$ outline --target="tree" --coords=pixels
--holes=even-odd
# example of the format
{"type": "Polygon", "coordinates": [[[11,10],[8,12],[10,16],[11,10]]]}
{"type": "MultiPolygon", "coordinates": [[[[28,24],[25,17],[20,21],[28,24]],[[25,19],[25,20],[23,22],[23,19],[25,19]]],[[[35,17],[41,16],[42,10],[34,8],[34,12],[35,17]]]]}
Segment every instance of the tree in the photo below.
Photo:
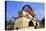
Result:
{"type": "Polygon", "coordinates": [[[42,19],[43,25],[44,28],[45,26],[45,18],[42,19]]]}
{"type": "Polygon", "coordinates": [[[45,23],[45,18],[44,19],[43,17],[42,22],[45,23]]]}

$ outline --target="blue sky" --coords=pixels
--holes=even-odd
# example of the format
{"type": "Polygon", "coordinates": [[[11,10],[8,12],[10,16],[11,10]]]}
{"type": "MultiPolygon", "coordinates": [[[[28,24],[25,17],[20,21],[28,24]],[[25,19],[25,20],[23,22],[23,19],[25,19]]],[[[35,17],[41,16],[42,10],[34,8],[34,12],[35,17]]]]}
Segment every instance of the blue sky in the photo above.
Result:
{"type": "Polygon", "coordinates": [[[21,10],[23,6],[27,4],[30,5],[35,12],[38,19],[40,20],[44,17],[45,5],[44,3],[40,3],[32,2],[26,2],[14,1],[7,1],[7,11],[6,16],[7,14],[7,19],[11,19],[12,16],[15,16],[13,17],[17,16],[17,12],[21,10]]]}

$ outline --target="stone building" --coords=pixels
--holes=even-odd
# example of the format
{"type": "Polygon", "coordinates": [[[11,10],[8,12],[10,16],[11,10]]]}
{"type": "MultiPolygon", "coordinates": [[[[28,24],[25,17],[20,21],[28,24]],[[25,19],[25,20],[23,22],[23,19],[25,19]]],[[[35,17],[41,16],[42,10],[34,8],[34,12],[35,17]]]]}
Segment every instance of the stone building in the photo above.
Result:
{"type": "Polygon", "coordinates": [[[33,10],[31,6],[27,5],[24,5],[21,11],[18,12],[18,16],[14,17],[16,18],[15,21],[14,29],[22,29],[30,27],[36,28],[39,27],[39,23],[41,22],[37,21],[37,18],[35,18],[35,14],[36,15],[33,10]]]}

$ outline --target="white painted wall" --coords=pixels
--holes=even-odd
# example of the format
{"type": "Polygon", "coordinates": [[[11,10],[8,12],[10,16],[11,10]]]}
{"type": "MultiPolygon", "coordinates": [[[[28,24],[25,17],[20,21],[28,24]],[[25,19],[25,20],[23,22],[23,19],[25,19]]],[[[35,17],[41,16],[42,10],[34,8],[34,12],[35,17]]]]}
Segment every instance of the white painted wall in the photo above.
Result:
{"type": "Polygon", "coordinates": [[[28,27],[28,25],[29,21],[31,20],[25,17],[21,17],[21,18],[16,19],[14,28],[19,27],[28,27]]]}

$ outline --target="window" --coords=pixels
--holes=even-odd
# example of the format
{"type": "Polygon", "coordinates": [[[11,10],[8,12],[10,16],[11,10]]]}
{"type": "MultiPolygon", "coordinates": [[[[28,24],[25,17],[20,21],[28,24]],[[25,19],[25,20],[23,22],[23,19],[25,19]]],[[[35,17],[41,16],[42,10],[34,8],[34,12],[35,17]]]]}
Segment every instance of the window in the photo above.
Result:
{"type": "Polygon", "coordinates": [[[30,16],[27,14],[24,16],[28,18],[30,16]]]}

